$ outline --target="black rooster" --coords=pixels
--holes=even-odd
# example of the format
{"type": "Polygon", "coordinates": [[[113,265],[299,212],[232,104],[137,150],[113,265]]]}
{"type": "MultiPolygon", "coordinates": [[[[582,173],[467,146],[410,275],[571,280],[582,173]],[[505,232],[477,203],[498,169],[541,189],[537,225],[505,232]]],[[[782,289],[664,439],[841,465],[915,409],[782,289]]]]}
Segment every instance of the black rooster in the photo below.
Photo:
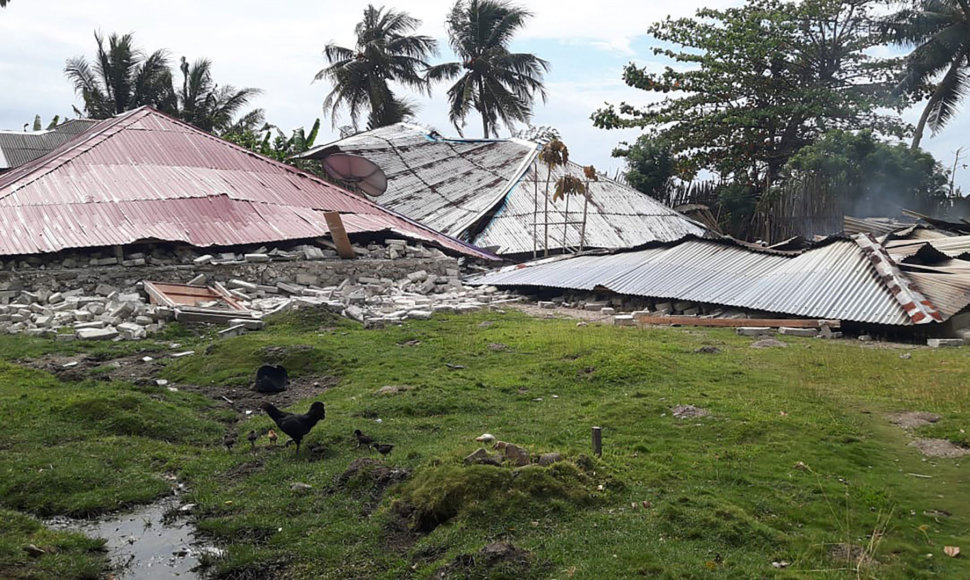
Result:
{"type": "Polygon", "coordinates": [[[273,405],[264,401],[260,406],[273,420],[282,432],[289,436],[296,444],[296,451],[298,455],[301,441],[319,421],[325,418],[325,407],[323,402],[313,402],[307,414],[294,414],[281,411],[273,405]]]}

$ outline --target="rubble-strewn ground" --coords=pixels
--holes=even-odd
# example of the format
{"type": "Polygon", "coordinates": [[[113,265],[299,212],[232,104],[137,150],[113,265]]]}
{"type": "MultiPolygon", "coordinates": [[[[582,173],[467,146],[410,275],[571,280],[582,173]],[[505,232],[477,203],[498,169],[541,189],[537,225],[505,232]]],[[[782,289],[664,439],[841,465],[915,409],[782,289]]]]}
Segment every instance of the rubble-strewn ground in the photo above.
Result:
{"type": "Polygon", "coordinates": [[[914,349],[906,359],[895,349],[875,349],[857,341],[827,341],[779,336],[788,348],[754,349],[731,329],[617,328],[591,320],[533,318],[501,305],[371,330],[332,311],[304,305],[271,318],[265,330],[227,339],[169,324],[162,334],[139,341],[59,341],[21,336],[0,335],[0,577],[94,577],[99,544],[39,529],[32,516],[88,515],[154,501],[181,484],[199,530],[226,555],[211,561],[210,574],[226,578],[391,578],[503,573],[529,578],[724,577],[799,577],[960,578],[970,576],[967,559],[947,557],[943,546],[970,546],[970,491],[965,457],[924,457],[910,440],[939,439],[959,449],[970,448],[970,368],[967,349],[914,349]],[[328,416],[308,436],[299,456],[265,438],[272,423],[255,405],[264,399],[303,413],[312,399],[325,402],[328,416]],[[286,365],[294,385],[283,394],[264,397],[247,390],[256,368],[262,363],[286,365]],[[902,430],[887,419],[904,408],[939,415],[938,421],[902,430]],[[498,439],[485,453],[508,458],[498,465],[462,461],[485,444],[474,439],[485,432],[498,439]],[[355,442],[354,429],[394,448],[387,457],[355,442]],[[603,456],[591,456],[592,426],[602,427],[603,456]],[[710,412],[704,417],[677,418],[674,409],[710,412]],[[554,459],[519,466],[524,454],[554,459]],[[238,440],[231,452],[222,445],[227,432],[238,440]],[[245,438],[252,429],[259,435],[253,452],[245,438]]]}

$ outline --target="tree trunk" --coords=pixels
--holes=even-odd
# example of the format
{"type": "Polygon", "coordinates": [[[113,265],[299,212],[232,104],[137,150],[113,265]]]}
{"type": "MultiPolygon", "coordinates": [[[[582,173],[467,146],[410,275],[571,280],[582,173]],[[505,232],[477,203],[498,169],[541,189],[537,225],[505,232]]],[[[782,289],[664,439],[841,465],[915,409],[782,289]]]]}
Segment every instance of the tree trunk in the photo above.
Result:
{"type": "Polygon", "coordinates": [[[487,112],[485,97],[484,83],[479,82],[479,104],[483,125],[484,138],[489,139],[490,130],[487,112]]]}
{"type": "Polygon", "coordinates": [[[549,253],[549,224],[548,219],[549,197],[549,185],[551,177],[551,172],[552,166],[551,164],[547,166],[547,176],[545,189],[544,210],[544,256],[548,257],[549,253]]]}
{"type": "Polygon", "coordinates": [[[911,149],[919,149],[920,144],[931,109],[935,105],[936,99],[936,93],[931,98],[924,110],[916,127],[911,145],[911,149]]]}

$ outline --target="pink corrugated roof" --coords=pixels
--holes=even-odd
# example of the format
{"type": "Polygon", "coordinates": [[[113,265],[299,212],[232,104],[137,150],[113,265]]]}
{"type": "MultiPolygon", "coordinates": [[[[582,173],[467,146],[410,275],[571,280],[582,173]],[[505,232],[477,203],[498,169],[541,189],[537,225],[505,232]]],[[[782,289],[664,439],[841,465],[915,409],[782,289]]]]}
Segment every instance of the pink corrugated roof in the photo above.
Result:
{"type": "Polygon", "coordinates": [[[65,249],[128,244],[149,239],[185,242],[199,247],[262,243],[318,237],[329,233],[323,211],[341,212],[348,233],[388,231],[432,243],[448,250],[483,258],[495,259],[491,254],[430,229],[309,174],[265,158],[167,116],[146,106],[103,122],[79,138],[37,160],[0,176],[0,256],[53,252],[65,249]]]}

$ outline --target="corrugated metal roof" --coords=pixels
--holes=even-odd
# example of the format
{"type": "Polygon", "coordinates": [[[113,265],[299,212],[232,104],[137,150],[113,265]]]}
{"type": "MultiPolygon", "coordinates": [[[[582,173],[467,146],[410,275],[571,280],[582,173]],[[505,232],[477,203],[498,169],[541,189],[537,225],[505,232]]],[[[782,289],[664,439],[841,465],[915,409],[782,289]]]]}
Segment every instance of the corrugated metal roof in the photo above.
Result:
{"type": "MultiPolygon", "coordinates": [[[[634,247],[655,242],[673,242],[688,236],[702,236],[706,231],[701,225],[653,199],[605,176],[600,176],[598,181],[588,182],[590,199],[585,230],[584,247],[614,249],[634,247]]],[[[540,252],[544,245],[545,222],[549,223],[549,245],[551,249],[579,247],[582,229],[581,221],[583,213],[584,201],[580,195],[569,198],[568,220],[566,214],[566,200],[550,201],[548,219],[544,213],[544,200],[547,178],[546,166],[530,165],[523,178],[515,186],[493,218],[473,240],[480,247],[498,247],[498,254],[520,254],[533,252],[533,224],[537,223],[540,252]],[[539,208],[538,215],[535,214],[537,196],[539,208]]],[[[549,179],[551,196],[556,181],[566,173],[582,178],[583,172],[580,165],[571,162],[565,167],[554,168],[549,179]]]]}
{"type": "Polygon", "coordinates": [[[4,235],[0,239],[0,255],[53,252],[68,248],[127,244],[146,239],[180,241],[199,246],[246,244],[310,238],[328,234],[322,211],[340,211],[349,233],[389,231],[435,244],[445,249],[477,257],[495,259],[493,255],[439,233],[304,172],[270,160],[145,107],[104,122],[54,152],[0,176],[0,220],[4,235]]]}
{"type": "Polygon", "coordinates": [[[858,236],[852,240],[833,239],[815,248],[795,254],[757,252],[729,242],[692,239],[675,245],[603,256],[582,256],[505,269],[481,276],[474,282],[502,286],[534,286],[591,290],[598,286],[622,294],[715,304],[809,318],[830,319],[889,325],[910,325],[940,321],[966,306],[947,284],[927,289],[926,285],[914,286],[908,274],[900,271],[882,248],[868,236],[858,236]],[[940,299],[943,305],[936,307],[933,297],[940,299]]]}
{"type": "MultiPolygon", "coordinates": [[[[380,204],[442,231],[471,241],[481,247],[497,247],[498,254],[522,254],[534,251],[534,222],[559,222],[550,227],[550,249],[557,250],[563,247],[565,201],[551,202],[548,221],[542,212],[535,219],[536,193],[542,206],[547,175],[545,167],[534,165],[539,144],[518,140],[482,140],[448,139],[409,124],[397,124],[352,136],[314,149],[302,156],[318,159],[337,151],[364,156],[379,165],[388,177],[388,191],[377,200],[380,204]]],[[[705,233],[703,226],[629,187],[601,176],[599,181],[590,183],[591,194],[586,226],[585,247],[614,249],[631,247],[654,242],[670,242],[705,233]]],[[[580,225],[566,225],[565,247],[579,247],[580,225]]],[[[569,221],[580,221],[582,217],[582,198],[570,199],[569,221]]],[[[568,168],[554,170],[549,182],[554,183],[565,171],[582,176],[582,167],[571,163],[568,168]]],[[[538,226],[540,250],[543,246],[544,226],[538,226]]]]}
{"type": "Polygon", "coordinates": [[[0,131],[0,169],[7,169],[14,168],[27,163],[48,153],[94,126],[98,121],[86,119],[72,119],[50,130],[30,132],[14,131],[0,131]]]}

